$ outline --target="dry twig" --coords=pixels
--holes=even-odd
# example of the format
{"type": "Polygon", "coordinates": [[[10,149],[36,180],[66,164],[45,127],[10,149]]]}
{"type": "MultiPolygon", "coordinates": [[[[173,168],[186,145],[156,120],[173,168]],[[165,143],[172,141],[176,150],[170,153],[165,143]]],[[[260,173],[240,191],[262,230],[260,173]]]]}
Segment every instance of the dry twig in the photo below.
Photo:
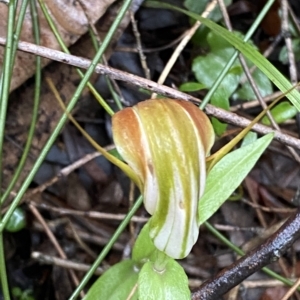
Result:
{"type": "MultiPolygon", "coordinates": [[[[108,75],[115,79],[127,82],[137,86],[163,95],[170,98],[181,99],[187,101],[192,101],[196,103],[200,103],[200,100],[192,96],[163,85],[161,85],[143,78],[106,66],[98,64],[95,71],[96,73],[108,75]]],[[[19,50],[38,55],[57,61],[69,64],[80,68],[87,69],[92,61],[84,58],[71,55],[58,51],[28,43],[23,42],[19,42],[18,47],[19,50]]],[[[247,127],[251,121],[235,114],[213,106],[214,105],[207,105],[205,110],[207,114],[215,117],[222,121],[241,127],[247,127]]],[[[272,129],[270,127],[259,124],[253,125],[253,130],[261,134],[265,134],[274,132],[274,138],[282,143],[293,147],[300,150],[300,140],[272,129]]],[[[0,37],[0,45],[5,45],[6,41],[5,38],[0,37]]]]}

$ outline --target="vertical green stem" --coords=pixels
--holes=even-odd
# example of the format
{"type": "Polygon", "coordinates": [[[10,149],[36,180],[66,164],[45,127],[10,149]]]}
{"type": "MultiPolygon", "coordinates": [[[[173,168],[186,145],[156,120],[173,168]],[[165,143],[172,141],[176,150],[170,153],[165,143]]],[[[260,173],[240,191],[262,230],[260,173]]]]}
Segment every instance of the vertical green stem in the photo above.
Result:
{"type": "MultiPolygon", "coordinates": [[[[8,7],[7,26],[7,37],[5,50],[4,57],[3,70],[2,68],[1,92],[0,101],[1,99],[0,116],[0,149],[2,154],[4,136],[4,132],[6,116],[10,85],[11,66],[13,50],[13,41],[15,14],[15,1],[11,0],[8,7]]],[[[0,183],[2,186],[2,156],[0,162],[0,183]]],[[[1,188],[0,190],[0,196],[1,194],[1,188]]]]}
{"type": "Polygon", "coordinates": [[[6,267],[5,255],[4,248],[4,242],[3,233],[0,233],[0,278],[3,296],[5,300],[9,300],[10,298],[9,287],[7,278],[6,267]]]}
{"type": "MultiPolygon", "coordinates": [[[[28,132],[28,136],[21,159],[15,172],[13,177],[5,191],[0,201],[1,205],[6,200],[17,181],[21,173],[26,161],[30,148],[34,133],[36,123],[38,115],[38,111],[40,94],[41,76],[41,57],[37,56],[36,57],[35,89],[34,94],[34,103],[31,124],[28,132]]],[[[30,0],[32,21],[33,27],[33,33],[36,44],[40,45],[39,29],[36,6],[34,1],[30,0]]],[[[17,43],[18,39],[21,29],[26,10],[28,0],[23,0],[22,5],[16,29],[16,35],[17,37],[14,46],[13,56],[15,55],[17,47],[17,43]]]]}
{"type": "MultiPolygon", "coordinates": [[[[3,67],[1,76],[0,99],[1,102],[0,107],[0,149],[2,154],[4,136],[5,122],[6,116],[7,106],[9,95],[10,82],[11,72],[11,67],[13,48],[13,34],[15,15],[15,1],[11,0],[8,5],[7,28],[7,41],[5,49],[3,67]]],[[[0,232],[0,277],[3,295],[5,300],[9,300],[10,296],[9,287],[7,278],[5,257],[4,244],[3,232],[0,232]]],[[[0,157],[0,186],[2,186],[2,157],[0,157]]],[[[0,190],[0,197],[1,195],[1,188],[0,190]]],[[[0,214],[0,221],[1,219],[1,212],[0,214]]]]}
{"type": "Polygon", "coordinates": [[[85,286],[89,280],[93,275],[97,268],[109,252],[112,247],[117,240],[120,235],[124,230],[128,224],[135,213],[142,203],[143,199],[141,195],[134,204],[133,206],[119,226],[113,235],[110,240],[103,249],[96,260],[95,261],[90,269],[84,277],[79,285],[69,299],[70,300],[75,300],[78,296],[81,291],[85,286]]]}
{"type": "Polygon", "coordinates": [[[168,262],[169,258],[164,252],[157,250],[156,250],[154,254],[155,256],[154,267],[157,272],[163,272],[165,270],[167,262],[168,262]]]}

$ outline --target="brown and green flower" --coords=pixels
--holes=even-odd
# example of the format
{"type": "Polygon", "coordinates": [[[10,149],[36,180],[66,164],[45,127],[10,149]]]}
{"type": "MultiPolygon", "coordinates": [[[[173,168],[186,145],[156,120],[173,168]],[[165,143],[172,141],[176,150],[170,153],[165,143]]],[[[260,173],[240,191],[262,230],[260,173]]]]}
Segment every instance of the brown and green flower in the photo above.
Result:
{"type": "Polygon", "coordinates": [[[215,135],[211,124],[208,118],[204,113],[191,103],[185,101],[166,99],[161,100],[146,100],[131,108],[127,108],[115,114],[112,119],[114,141],[118,151],[136,175],[133,179],[140,189],[144,199],[145,208],[152,216],[149,223],[150,235],[156,247],[171,257],[178,258],[186,257],[190,252],[198,237],[199,231],[197,223],[197,209],[199,200],[204,192],[206,177],[206,158],[214,142],[215,135]]]}

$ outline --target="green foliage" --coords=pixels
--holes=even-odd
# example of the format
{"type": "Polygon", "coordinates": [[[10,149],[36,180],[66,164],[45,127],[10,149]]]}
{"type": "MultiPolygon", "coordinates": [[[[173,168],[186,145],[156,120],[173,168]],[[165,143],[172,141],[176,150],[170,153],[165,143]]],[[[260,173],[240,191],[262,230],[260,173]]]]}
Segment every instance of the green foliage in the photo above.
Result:
{"type": "Polygon", "coordinates": [[[225,39],[233,46],[239,51],[259,69],[284,93],[287,93],[286,96],[292,103],[296,107],[299,112],[300,110],[300,95],[297,89],[293,89],[293,87],[289,81],[256,49],[251,45],[245,42],[240,38],[234,34],[223,27],[217,24],[206,18],[204,18],[192,12],[173,6],[169,4],[155,1],[147,1],[147,6],[154,7],[174,9],[183,13],[196,20],[198,20],[221,38],[225,39]]]}
{"type": "MultiPolygon", "coordinates": [[[[207,88],[211,88],[235,51],[231,44],[213,32],[210,32],[207,36],[207,40],[210,50],[208,54],[198,56],[194,59],[192,68],[197,80],[207,88]]],[[[244,75],[242,67],[239,61],[236,60],[211,98],[211,104],[229,111],[229,98],[233,95],[234,99],[250,100],[255,98],[255,95],[249,83],[247,82],[238,89],[240,82],[244,75]]],[[[272,85],[269,79],[259,70],[255,70],[253,77],[262,96],[272,93],[272,85]]],[[[216,134],[221,135],[226,129],[226,125],[213,117],[212,121],[216,134]]],[[[248,61],[250,68],[253,64],[248,61]]]]}
{"type": "MultiPolygon", "coordinates": [[[[252,76],[257,86],[262,97],[266,96],[272,93],[273,92],[272,83],[264,73],[258,69],[256,69],[252,74],[252,76]]],[[[257,98],[248,80],[246,82],[242,84],[241,88],[240,88],[234,93],[232,97],[233,99],[248,100],[252,100],[257,98]]],[[[248,66],[251,67],[254,65],[252,63],[248,61],[248,66]]]]}
{"type": "Polygon", "coordinates": [[[256,141],[257,139],[257,133],[251,131],[247,133],[243,140],[241,144],[241,148],[242,147],[246,146],[256,141]]]}
{"type": "MultiPolygon", "coordinates": [[[[112,267],[99,278],[92,287],[85,298],[85,300],[104,299],[115,299],[126,300],[132,291],[132,299],[190,299],[190,292],[188,286],[188,279],[182,267],[173,259],[156,249],[149,235],[149,226],[147,223],[141,231],[134,246],[132,254],[132,260],[127,260],[119,263],[112,267]]],[[[269,134],[228,154],[215,165],[208,175],[206,185],[205,193],[201,198],[198,205],[199,225],[203,224],[230,196],[239,185],[254,165],[273,138],[273,134],[269,134]]],[[[249,135],[252,140],[253,136],[249,135]]]]}
{"type": "Polygon", "coordinates": [[[149,228],[148,222],[141,230],[133,248],[132,255],[132,259],[138,264],[143,263],[148,260],[151,259],[152,256],[157,250],[151,238],[150,239],[149,228]]]}
{"type": "MultiPolygon", "coordinates": [[[[188,12],[184,12],[188,15],[200,21],[208,27],[220,37],[226,39],[230,43],[238,50],[248,59],[260,69],[283,93],[289,92],[286,96],[294,105],[300,112],[300,94],[296,89],[292,89],[292,85],[271,63],[252,46],[246,43],[234,34],[230,32],[224,28],[214,23],[207,19],[201,17],[195,14],[188,12]]],[[[179,10],[183,12],[183,10],[179,10]]]]}
{"type": "MultiPolygon", "coordinates": [[[[212,104],[218,107],[225,109],[225,110],[229,110],[230,106],[229,102],[229,98],[224,98],[223,94],[223,90],[222,87],[219,86],[219,87],[216,91],[211,98],[211,104],[212,104]]],[[[220,121],[217,118],[213,117],[211,119],[216,135],[220,136],[226,131],[227,125],[227,124],[220,121]]]]}
{"type": "MultiPolygon", "coordinates": [[[[298,112],[296,108],[288,102],[287,101],[283,101],[271,109],[271,113],[276,123],[280,124],[294,117],[297,113],[298,112]]],[[[262,123],[266,125],[270,125],[271,124],[269,118],[266,116],[264,116],[262,120],[262,123]]]]}
{"type": "MultiPolygon", "coordinates": [[[[300,40],[299,38],[297,39],[293,39],[292,42],[292,48],[295,56],[295,60],[298,61],[300,61],[300,40]]],[[[279,60],[284,64],[288,64],[289,62],[288,57],[288,53],[286,45],[282,47],[280,52],[279,55],[279,60]]]]}
{"type": "MultiPolygon", "coordinates": [[[[203,13],[209,1],[205,0],[201,1],[197,0],[185,0],[184,5],[189,11],[199,14],[203,13]]],[[[206,37],[209,32],[208,28],[204,26],[200,26],[192,38],[192,41],[196,44],[194,45],[205,47],[207,46],[206,37]]],[[[209,13],[208,18],[216,22],[218,22],[222,19],[222,15],[218,5],[209,13]]],[[[227,6],[231,4],[233,0],[225,0],[224,3],[227,6]]],[[[193,18],[192,20],[191,19],[192,23],[194,22],[193,18]]]]}
{"type": "MultiPolygon", "coordinates": [[[[216,38],[215,33],[209,33],[207,37],[207,41],[211,51],[206,55],[201,55],[195,58],[193,62],[192,69],[197,80],[207,88],[211,88],[217,78],[225,66],[228,60],[232,55],[234,51],[233,47],[223,39],[216,38]]],[[[242,70],[239,66],[238,60],[236,61],[223,80],[214,94],[211,99],[212,104],[227,110],[229,109],[229,98],[238,86],[240,77],[242,70]]],[[[216,134],[221,135],[226,129],[226,125],[213,117],[212,121],[216,134]]]]}
{"type": "Polygon", "coordinates": [[[217,210],[229,197],[235,190],[253,167],[263,152],[272,140],[273,138],[273,134],[269,134],[248,145],[238,149],[228,154],[217,163],[208,174],[205,191],[204,195],[200,199],[198,207],[199,225],[203,224],[206,220],[212,216],[217,210]]]}
{"type": "Polygon", "coordinates": [[[198,82],[187,82],[182,84],[181,84],[179,88],[180,91],[185,92],[193,92],[201,90],[206,88],[206,86],[205,85],[198,82]]]}
{"type": "Polygon", "coordinates": [[[184,2],[184,6],[190,11],[192,11],[199,14],[203,12],[206,6],[209,1],[209,0],[198,1],[196,0],[185,0],[184,2]]]}
{"type": "Polygon", "coordinates": [[[93,285],[84,299],[89,300],[105,299],[106,300],[123,300],[128,299],[129,295],[133,299],[190,299],[190,292],[188,286],[188,279],[182,267],[173,259],[169,257],[162,252],[156,249],[149,235],[149,227],[147,223],[141,231],[134,246],[132,256],[132,260],[126,260],[116,264],[105,272],[93,285]]]}
{"type": "MultiPolygon", "coordinates": [[[[137,284],[138,274],[139,269],[135,266],[135,262],[131,260],[125,260],[113,266],[106,271],[94,284],[90,289],[84,299],[85,300],[123,300],[128,299],[128,297],[133,290],[135,285],[137,284]]],[[[138,299],[136,291],[130,300],[138,299]]]]}
{"type": "Polygon", "coordinates": [[[31,295],[33,294],[32,290],[28,289],[29,290],[22,291],[21,288],[17,287],[13,287],[11,292],[14,298],[20,300],[35,300],[35,298],[31,295]]]}
{"type": "Polygon", "coordinates": [[[139,299],[155,300],[166,299],[182,300],[186,300],[190,299],[190,291],[188,287],[188,279],[182,267],[174,260],[170,258],[166,258],[164,269],[160,270],[161,269],[157,270],[154,262],[150,261],[146,262],[141,270],[138,283],[139,285],[138,292],[139,290],[139,299]]]}
{"type": "Polygon", "coordinates": [[[13,212],[8,222],[5,227],[6,230],[10,232],[15,232],[19,231],[25,227],[26,225],[26,217],[25,213],[23,209],[19,207],[17,207],[13,212]]]}
{"type": "Polygon", "coordinates": [[[117,150],[116,148],[106,151],[118,159],[122,161],[124,161],[124,160],[117,150]]]}

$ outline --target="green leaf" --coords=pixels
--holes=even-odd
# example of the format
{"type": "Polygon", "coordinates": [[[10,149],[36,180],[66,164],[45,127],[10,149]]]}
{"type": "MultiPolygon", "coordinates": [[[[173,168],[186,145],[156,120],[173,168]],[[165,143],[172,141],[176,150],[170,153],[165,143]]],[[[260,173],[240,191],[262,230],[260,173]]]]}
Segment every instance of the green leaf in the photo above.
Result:
{"type": "MultiPolygon", "coordinates": [[[[292,40],[292,46],[296,61],[300,61],[300,39],[296,39],[292,40]]],[[[283,46],[279,54],[279,60],[284,64],[288,64],[289,62],[288,58],[288,54],[287,47],[285,46],[283,46]]]]}
{"type": "MultiPolygon", "coordinates": [[[[84,300],[126,300],[134,288],[137,283],[138,277],[138,269],[135,264],[132,260],[125,260],[113,266],[106,271],[93,285],[89,290],[84,300]]],[[[138,300],[137,293],[136,291],[133,296],[129,299],[134,300],[138,300]]]]}
{"type": "Polygon", "coordinates": [[[273,139],[273,134],[268,134],[252,143],[228,154],[217,163],[208,174],[205,191],[199,202],[198,208],[199,220],[199,225],[200,225],[212,216],[218,209],[229,197],[240,184],[253,167],[263,152],[273,139]]]}
{"type": "MultiPolygon", "coordinates": [[[[252,75],[254,80],[255,81],[260,93],[262,97],[269,95],[273,92],[273,89],[272,84],[268,78],[263,72],[258,69],[256,69],[253,73],[252,75]]],[[[248,100],[256,99],[256,95],[255,95],[251,86],[248,80],[244,83],[241,88],[239,88],[233,96],[233,99],[248,100]]],[[[249,65],[250,66],[253,64],[249,65]]]]}
{"type": "Polygon", "coordinates": [[[124,162],[124,160],[117,150],[116,148],[106,151],[109,153],[120,160],[124,162]]]}
{"type": "MultiPolygon", "coordinates": [[[[280,124],[294,117],[297,113],[297,109],[287,101],[284,101],[275,106],[272,110],[271,108],[271,113],[276,123],[280,124]]],[[[270,125],[270,121],[268,117],[266,116],[265,115],[262,119],[262,123],[266,125],[270,125]]]]}
{"type": "MultiPolygon", "coordinates": [[[[225,66],[228,60],[232,55],[234,51],[233,47],[227,42],[223,39],[218,38],[215,33],[209,33],[207,38],[210,48],[210,52],[206,55],[202,55],[198,56],[193,60],[192,69],[198,81],[205,85],[208,89],[212,86],[225,66]]],[[[241,74],[242,74],[242,69],[239,65],[237,59],[223,80],[218,89],[222,90],[223,97],[228,99],[238,86],[241,74]]]]}
{"type": "Polygon", "coordinates": [[[139,234],[137,239],[134,245],[132,253],[132,258],[135,262],[140,263],[142,263],[146,261],[151,258],[152,255],[157,249],[154,244],[149,234],[149,225],[150,224],[146,223],[139,234]]]}
{"type": "Polygon", "coordinates": [[[188,286],[188,279],[182,267],[173,259],[169,258],[166,263],[164,270],[157,270],[154,263],[150,261],[146,262],[140,272],[138,282],[138,289],[139,299],[144,300],[144,299],[151,300],[158,300],[162,299],[167,300],[190,300],[191,295],[188,286]]]}
{"type": "Polygon", "coordinates": [[[198,82],[187,82],[180,85],[179,90],[185,92],[193,92],[201,90],[206,88],[206,86],[205,85],[198,82]]]}
{"type": "MultiPolygon", "coordinates": [[[[213,95],[211,99],[211,104],[212,104],[218,107],[222,108],[226,110],[229,110],[230,105],[229,102],[229,97],[226,98],[224,95],[226,94],[221,91],[223,91],[222,87],[219,86],[219,87],[213,95]]],[[[217,118],[213,117],[211,119],[216,135],[220,136],[226,131],[227,125],[227,124],[220,121],[217,118]]]]}
{"type": "Polygon", "coordinates": [[[5,227],[6,230],[10,232],[15,232],[19,231],[25,227],[26,225],[26,217],[25,213],[23,209],[19,207],[17,207],[14,211],[5,227]]]}
{"type": "Polygon", "coordinates": [[[200,1],[196,0],[185,0],[184,2],[184,6],[189,10],[199,14],[203,12],[206,6],[209,1],[209,0],[200,1]]]}
{"type": "Polygon", "coordinates": [[[202,17],[196,14],[174,6],[165,3],[153,1],[147,1],[147,6],[173,9],[181,12],[201,22],[221,37],[225,39],[235,47],[239,51],[259,68],[283,93],[289,91],[286,96],[294,105],[300,112],[300,93],[296,89],[292,89],[293,87],[289,81],[258,51],[252,46],[246,43],[241,39],[223,27],[218,25],[210,20],[202,17]]]}
{"type": "Polygon", "coordinates": [[[257,134],[258,133],[254,132],[251,131],[247,133],[243,140],[241,144],[241,148],[242,147],[246,146],[256,141],[257,139],[257,134]]]}

